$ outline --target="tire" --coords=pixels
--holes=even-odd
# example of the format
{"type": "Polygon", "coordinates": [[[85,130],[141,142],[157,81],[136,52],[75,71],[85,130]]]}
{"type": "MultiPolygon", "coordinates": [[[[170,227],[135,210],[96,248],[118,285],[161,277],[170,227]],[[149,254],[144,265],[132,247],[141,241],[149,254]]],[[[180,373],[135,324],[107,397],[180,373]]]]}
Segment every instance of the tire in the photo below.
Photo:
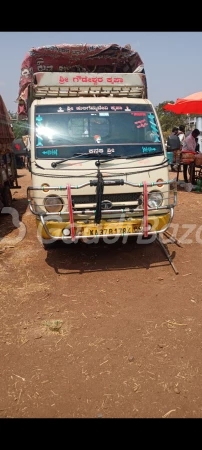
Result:
{"type": "Polygon", "coordinates": [[[5,185],[3,190],[2,197],[3,203],[5,208],[6,207],[11,207],[12,203],[12,196],[11,191],[9,185],[5,185]]]}

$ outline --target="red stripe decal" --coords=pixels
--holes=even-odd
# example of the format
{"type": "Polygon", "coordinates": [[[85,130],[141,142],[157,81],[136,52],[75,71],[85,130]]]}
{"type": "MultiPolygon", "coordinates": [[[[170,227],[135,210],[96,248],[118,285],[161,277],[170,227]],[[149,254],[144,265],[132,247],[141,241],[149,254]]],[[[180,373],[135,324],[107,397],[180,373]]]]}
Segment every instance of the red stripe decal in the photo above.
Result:
{"type": "Polygon", "coordinates": [[[72,241],[76,240],[75,239],[75,232],[74,223],[73,214],[72,203],[71,192],[71,188],[70,184],[67,185],[67,189],[68,199],[67,197],[68,202],[69,214],[70,218],[71,232],[72,241]]]}
{"type": "Polygon", "coordinates": [[[144,205],[144,213],[143,224],[144,237],[148,237],[148,196],[147,187],[147,183],[145,180],[143,183],[143,187],[144,205]]]}

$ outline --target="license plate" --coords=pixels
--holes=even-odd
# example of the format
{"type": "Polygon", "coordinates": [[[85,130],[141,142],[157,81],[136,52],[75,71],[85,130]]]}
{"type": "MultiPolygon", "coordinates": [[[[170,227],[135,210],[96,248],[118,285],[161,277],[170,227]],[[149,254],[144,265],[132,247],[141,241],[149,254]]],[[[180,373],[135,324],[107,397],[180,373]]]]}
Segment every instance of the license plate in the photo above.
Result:
{"type": "Polygon", "coordinates": [[[121,234],[119,235],[129,234],[134,232],[132,226],[118,227],[112,227],[108,226],[110,227],[98,228],[99,227],[91,228],[84,229],[84,235],[89,236],[104,235],[102,236],[106,235],[121,234]]]}

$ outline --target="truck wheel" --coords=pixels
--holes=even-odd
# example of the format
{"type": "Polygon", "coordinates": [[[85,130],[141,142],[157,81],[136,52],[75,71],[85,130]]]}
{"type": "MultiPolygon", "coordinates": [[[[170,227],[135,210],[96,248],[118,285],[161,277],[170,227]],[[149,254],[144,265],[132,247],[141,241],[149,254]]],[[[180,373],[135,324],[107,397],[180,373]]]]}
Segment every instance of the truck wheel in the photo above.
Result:
{"type": "Polygon", "coordinates": [[[2,195],[2,196],[4,207],[11,207],[12,203],[12,195],[10,189],[11,188],[7,185],[5,185],[2,195]]]}

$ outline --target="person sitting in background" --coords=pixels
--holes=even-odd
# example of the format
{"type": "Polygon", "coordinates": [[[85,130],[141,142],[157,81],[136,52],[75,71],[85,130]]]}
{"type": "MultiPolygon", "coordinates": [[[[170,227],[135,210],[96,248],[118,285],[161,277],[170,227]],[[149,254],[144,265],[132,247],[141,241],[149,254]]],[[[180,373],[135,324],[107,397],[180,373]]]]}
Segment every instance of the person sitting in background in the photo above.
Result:
{"type": "MultiPolygon", "coordinates": [[[[194,129],[185,139],[182,146],[182,151],[186,151],[189,152],[189,151],[194,152],[196,151],[197,141],[196,143],[196,138],[199,136],[200,132],[198,129],[194,129]]],[[[187,174],[188,166],[190,164],[183,164],[183,172],[184,180],[187,184],[188,182],[187,174]]]]}
{"type": "MultiPolygon", "coordinates": [[[[180,145],[180,140],[178,134],[178,127],[173,127],[171,135],[168,137],[167,142],[167,152],[173,152],[173,161],[175,164],[176,160],[176,155],[178,149],[180,152],[181,143],[180,145]]],[[[174,164],[171,164],[171,169],[172,171],[176,168],[174,168],[174,164]]]]}

